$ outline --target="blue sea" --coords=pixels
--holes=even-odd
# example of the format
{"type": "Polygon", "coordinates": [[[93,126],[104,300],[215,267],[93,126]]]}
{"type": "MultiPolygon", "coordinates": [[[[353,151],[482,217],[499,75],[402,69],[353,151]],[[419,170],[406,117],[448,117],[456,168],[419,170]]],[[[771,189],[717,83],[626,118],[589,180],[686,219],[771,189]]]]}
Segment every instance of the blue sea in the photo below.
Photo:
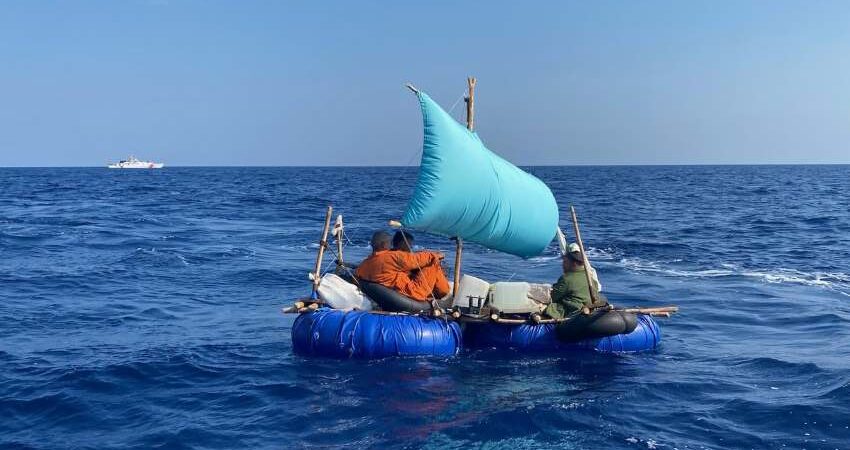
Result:
{"type": "MultiPolygon", "coordinates": [[[[634,355],[532,354],[467,351],[452,359],[423,358],[353,361],[310,359],[292,355],[290,333],[294,317],[279,310],[307,293],[326,205],[332,204],[348,225],[347,260],[366,257],[368,235],[401,215],[415,179],[416,168],[168,168],[155,171],[120,171],[101,168],[0,168],[0,448],[66,449],[398,448],[467,449],[599,448],[618,449],[850,449],[850,166],[619,166],[615,167],[528,167],[556,193],[565,226],[569,204],[576,205],[585,242],[609,300],[618,305],[680,305],[681,312],[660,322],[664,338],[659,350],[634,355]]],[[[554,243],[544,255],[524,260],[468,244],[463,271],[488,280],[555,281],[561,267],[554,243]]],[[[452,242],[418,233],[418,245],[452,254],[452,242]]]]}

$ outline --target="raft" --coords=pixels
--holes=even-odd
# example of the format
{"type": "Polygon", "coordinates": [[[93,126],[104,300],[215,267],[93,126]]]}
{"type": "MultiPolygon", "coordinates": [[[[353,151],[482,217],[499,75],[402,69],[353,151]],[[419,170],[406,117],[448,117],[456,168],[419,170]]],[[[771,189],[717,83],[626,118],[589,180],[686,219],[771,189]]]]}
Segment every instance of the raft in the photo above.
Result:
{"type": "Polygon", "coordinates": [[[324,308],[312,312],[300,314],[296,319],[292,327],[292,345],[295,353],[304,356],[314,356],[335,358],[376,359],[401,356],[428,356],[451,357],[458,353],[462,344],[462,332],[459,323],[424,316],[397,314],[379,314],[363,311],[344,311],[324,308]]]}
{"type": "Polygon", "coordinates": [[[661,340],[660,328],[650,315],[639,315],[636,328],[631,333],[569,342],[558,341],[555,324],[502,324],[491,322],[471,322],[466,324],[464,334],[464,343],[466,347],[476,349],[494,348],[499,349],[512,349],[528,352],[595,351],[601,353],[627,353],[651,350],[657,347],[661,340]]]}
{"type": "MultiPolygon", "coordinates": [[[[468,78],[467,127],[461,125],[426,94],[409,84],[422,110],[424,137],[418,179],[403,215],[390,226],[455,238],[454,281],[458,284],[451,297],[436,300],[440,309],[432,311],[432,301],[419,302],[384,286],[355,278],[350,266],[343,262],[345,236],[341,215],[337,216],[333,231],[338,280],[326,278],[323,292],[322,261],[325,249],[334,250],[328,244],[333,208],[328,205],[314,269],[308,276],[312,281],[312,294],[283,310],[287,313],[300,313],[292,328],[293,351],[299,355],[344,358],[376,359],[397,356],[455,356],[461,347],[514,349],[524,352],[548,352],[590,350],[605,353],[634,352],[657,348],[662,336],[650,314],[667,315],[676,311],[677,307],[609,309],[564,321],[540,318],[549,287],[532,296],[530,283],[490,283],[461,274],[463,242],[472,242],[485,248],[525,258],[542,254],[557,235],[562,257],[571,252],[560,226],[559,207],[551,190],[542,180],[510,163],[486,147],[473,128],[474,78],[468,78]],[[469,280],[469,289],[464,288],[463,278],[469,280]],[[383,313],[367,311],[377,306],[383,313]]],[[[573,229],[585,268],[590,268],[581,238],[574,207],[570,206],[573,229]]]]}

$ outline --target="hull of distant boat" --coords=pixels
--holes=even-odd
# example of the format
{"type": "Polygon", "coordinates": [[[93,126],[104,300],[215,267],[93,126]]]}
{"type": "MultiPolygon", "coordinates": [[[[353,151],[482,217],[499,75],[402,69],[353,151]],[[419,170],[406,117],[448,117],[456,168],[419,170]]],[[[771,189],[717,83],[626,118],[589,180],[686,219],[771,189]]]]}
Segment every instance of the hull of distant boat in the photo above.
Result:
{"type": "Polygon", "coordinates": [[[159,169],[164,167],[164,163],[151,163],[149,164],[128,165],[112,164],[106,166],[111,169],[159,169]]]}

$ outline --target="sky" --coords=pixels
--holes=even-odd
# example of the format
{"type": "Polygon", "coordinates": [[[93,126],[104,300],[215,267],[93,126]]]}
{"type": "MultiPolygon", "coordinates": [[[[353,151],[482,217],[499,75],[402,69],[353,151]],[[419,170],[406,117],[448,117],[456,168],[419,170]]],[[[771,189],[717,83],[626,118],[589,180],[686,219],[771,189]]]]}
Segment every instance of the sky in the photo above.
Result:
{"type": "Polygon", "coordinates": [[[469,75],[477,76],[475,128],[489,149],[520,165],[850,163],[850,1],[718,1],[384,2],[190,1],[172,0],[40,1],[3,0],[0,4],[0,166],[101,166],[132,154],[174,165],[417,165],[422,138],[422,122],[416,99],[403,85],[411,81],[463,121],[465,110],[461,99],[469,75]]]}

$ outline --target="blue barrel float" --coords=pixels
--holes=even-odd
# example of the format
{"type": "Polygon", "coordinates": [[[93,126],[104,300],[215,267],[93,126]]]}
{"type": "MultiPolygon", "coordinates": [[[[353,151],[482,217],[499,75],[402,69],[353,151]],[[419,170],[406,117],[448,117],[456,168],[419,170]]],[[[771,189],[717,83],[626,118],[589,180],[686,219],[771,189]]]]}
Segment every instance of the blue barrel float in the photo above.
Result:
{"type": "Polygon", "coordinates": [[[458,322],[416,315],[393,314],[395,315],[379,314],[362,311],[345,311],[322,308],[314,312],[301,314],[294,321],[291,334],[294,353],[304,356],[316,356],[338,358],[376,359],[399,356],[428,356],[451,357],[457,354],[462,344],[462,332],[458,322]]]}
{"type": "Polygon", "coordinates": [[[654,349],[659,345],[661,338],[660,328],[650,315],[639,315],[636,328],[630,333],[564,343],[558,340],[554,324],[502,324],[490,322],[470,322],[465,325],[464,342],[467,347],[478,349],[490,348],[503,349],[514,349],[526,352],[593,351],[604,353],[619,353],[636,352],[654,349]]]}

